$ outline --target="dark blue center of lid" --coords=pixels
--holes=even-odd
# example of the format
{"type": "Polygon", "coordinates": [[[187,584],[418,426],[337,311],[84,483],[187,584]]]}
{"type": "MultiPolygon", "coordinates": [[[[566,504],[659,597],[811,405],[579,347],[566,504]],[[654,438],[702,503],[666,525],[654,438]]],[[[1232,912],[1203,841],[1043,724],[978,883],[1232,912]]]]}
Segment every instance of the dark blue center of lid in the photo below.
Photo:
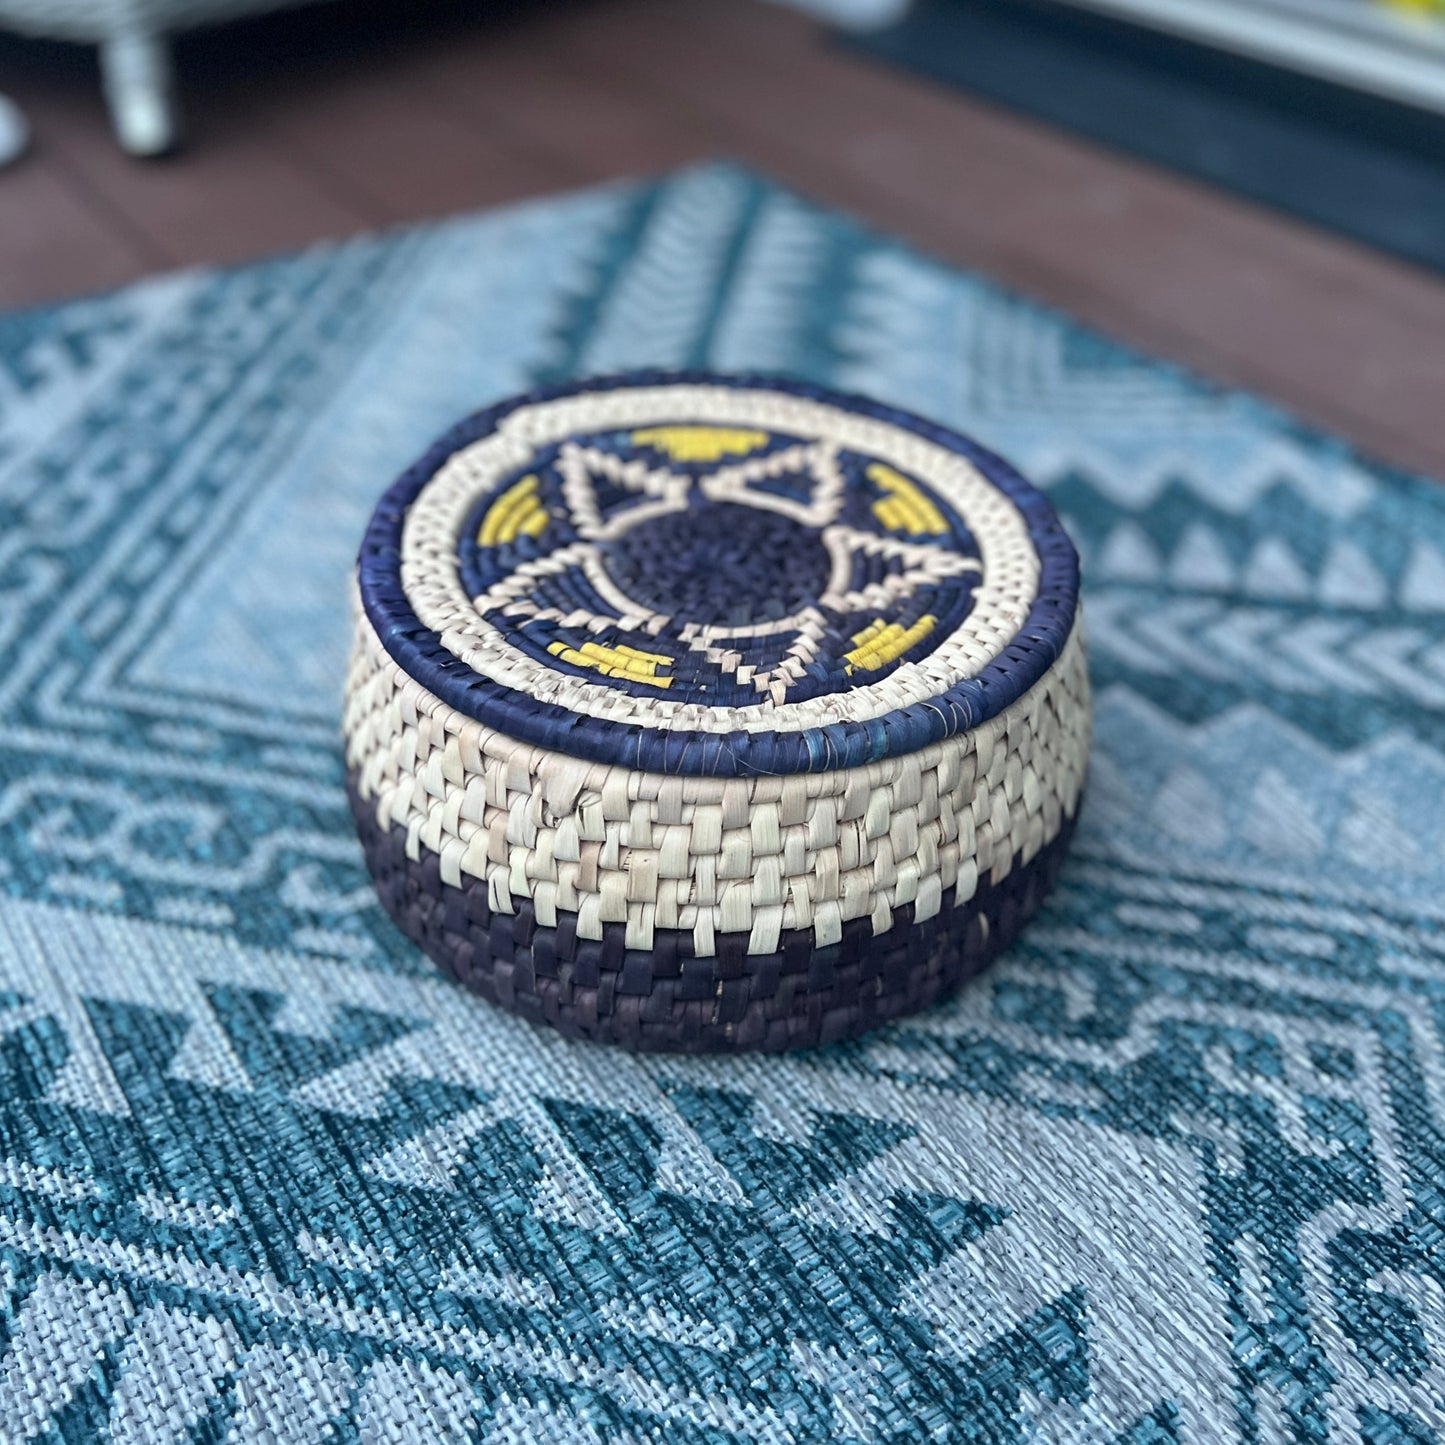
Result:
{"type": "Polygon", "coordinates": [[[630,598],[656,612],[705,626],[743,626],[786,618],[815,603],[827,586],[832,563],[818,532],[778,512],[727,502],[704,502],[645,521],[607,544],[607,571],[630,598]]]}

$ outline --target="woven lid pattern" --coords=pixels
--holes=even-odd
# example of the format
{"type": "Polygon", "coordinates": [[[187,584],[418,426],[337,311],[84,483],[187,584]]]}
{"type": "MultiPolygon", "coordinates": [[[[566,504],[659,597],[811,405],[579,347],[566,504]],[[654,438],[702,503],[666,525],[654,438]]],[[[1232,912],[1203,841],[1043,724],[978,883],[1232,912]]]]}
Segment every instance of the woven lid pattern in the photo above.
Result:
{"type": "Polygon", "coordinates": [[[636,375],[532,394],[464,420],[382,498],[364,540],[359,571],[362,604],[379,640],[398,665],[447,705],[521,740],[570,756],[670,774],[725,776],[830,771],[915,751],[995,717],[1035,684],[1059,657],[1077,612],[1077,556],[1046,499],[998,459],[965,438],[892,408],[788,382],[690,375],[636,375]]]}

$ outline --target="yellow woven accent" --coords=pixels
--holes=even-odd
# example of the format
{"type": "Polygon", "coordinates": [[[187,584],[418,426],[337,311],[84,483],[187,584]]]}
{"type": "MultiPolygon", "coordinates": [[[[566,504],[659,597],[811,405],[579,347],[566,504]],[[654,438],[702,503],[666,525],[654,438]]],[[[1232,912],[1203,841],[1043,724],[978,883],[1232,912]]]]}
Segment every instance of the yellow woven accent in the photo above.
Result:
{"type": "Polygon", "coordinates": [[[770,439],[769,433],[759,430],[704,426],[665,426],[635,431],[631,438],[635,444],[651,446],[665,452],[675,460],[685,462],[714,462],[728,455],[746,455],[766,445],[770,439]]]}
{"type": "Polygon", "coordinates": [[[853,637],[854,649],[845,654],[846,673],[850,674],[856,670],[877,670],[894,661],[931,633],[938,619],[930,614],[922,617],[906,630],[898,622],[885,625],[881,618],[853,637]]]}
{"type": "Polygon", "coordinates": [[[479,545],[492,545],[509,543],[522,533],[535,538],[545,529],[549,520],[547,509],[537,497],[538,479],[535,475],[528,475],[501,495],[487,511],[478,535],[479,545]]]}
{"type": "Polygon", "coordinates": [[[657,668],[671,664],[675,659],[666,655],[648,653],[625,645],[607,647],[589,641],[576,650],[559,641],[548,645],[549,653],[570,664],[595,670],[606,676],[616,676],[661,688],[671,687],[673,678],[656,676],[657,668]]]}
{"type": "Polygon", "coordinates": [[[874,463],[867,468],[867,478],[889,495],[873,503],[872,509],[879,522],[890,530],[904,531],[911,535],[944,535],[948,529],[942,513],[914,482],[884,463],[874,463]]]}
{"type": "Polygon", "coordinates": [[[518,525],[517,531],[535,538],[545,529],[550,519],[547,509],[539,502],[518,525]]]}

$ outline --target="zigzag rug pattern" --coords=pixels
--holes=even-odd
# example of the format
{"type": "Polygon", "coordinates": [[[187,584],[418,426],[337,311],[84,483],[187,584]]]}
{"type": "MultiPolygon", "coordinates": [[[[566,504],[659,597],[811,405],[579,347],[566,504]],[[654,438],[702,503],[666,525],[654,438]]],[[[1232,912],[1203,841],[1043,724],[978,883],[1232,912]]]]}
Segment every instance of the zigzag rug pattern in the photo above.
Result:
{"type": "Polygon", "coordinates": [[[1250,398],[1213,388],[727,167],[709,167],[232,270],[189,273],[0,322],[0,1437],[7,1440],[340,1441],[1421,1441],[1445,1431],[1445,491],[1374,467],[1250,398]],[[643,365],[785,371],[910,407],[977,435],[1051,490],[1081,546],[1098,710],[1094,779],[1059,887],[1020,946],[948,1006],[865,1040],[792,1058],[686,1061],[570,1046],[461,994],[401,941],[374,903],[348,817],[337,729],[352,548],[377,493],[430,438],[461,413],[542,381],[643,365]]]}

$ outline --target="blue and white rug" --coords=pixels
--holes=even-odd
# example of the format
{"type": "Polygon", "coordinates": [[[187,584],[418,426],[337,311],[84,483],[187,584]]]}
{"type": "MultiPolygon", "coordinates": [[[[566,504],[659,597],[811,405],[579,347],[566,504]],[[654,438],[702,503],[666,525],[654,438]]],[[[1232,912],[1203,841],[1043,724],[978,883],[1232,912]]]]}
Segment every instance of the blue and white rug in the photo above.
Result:
{"type": "Polygon", "coordinates": [[[0,1440],[265,1442],[1425,1441],[1445,1429],[1445,489],[1384,472],[1249,398],[1212,388],[729,169],[710,168],[229,271],[189,273],[0,323],[0,1440]],[[568,1045],[465,996],[402,941],[374,903],[347,816],[336,719],[348,637],[347,574],[370,503],[427,441],[463,412],[544,379],[646,366],[777,369],[899,403],[976,434],[1050,489],[1082,547],[1098,717],[1092,788],[1062,884],[1021,947],[950,1007],[861,1043],[794,1058],[687,1062],[568,1045]]]}

